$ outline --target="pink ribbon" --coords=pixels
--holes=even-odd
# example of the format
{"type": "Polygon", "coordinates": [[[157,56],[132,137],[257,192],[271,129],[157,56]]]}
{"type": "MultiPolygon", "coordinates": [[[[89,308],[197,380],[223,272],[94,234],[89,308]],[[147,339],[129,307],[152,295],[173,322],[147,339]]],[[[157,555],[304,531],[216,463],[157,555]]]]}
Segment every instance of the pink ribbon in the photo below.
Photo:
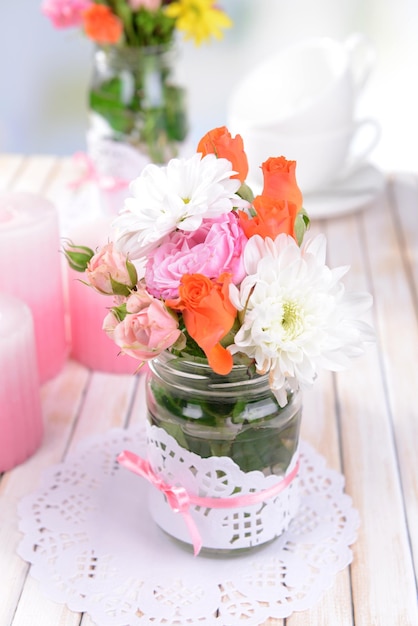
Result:
{"type": "Polygon", "coordinates": [[[100,188],[110,191],[116,191],[125,188],[130,184],[130,180],[106,175],[102,175],[98,172],[92,159],[86,154],[78,151],[73,157],[77,164],[79,164],[84,170],[82,174],[76,179],[67,185],[71,188],[77,188],[87,182],[96,182],[100,188]]]}
{"type": "Polygon", "coordinates": [[[195,557],[199,554],[202,544],[201,538],[197,527],[189,511],[190,505],[197,505],[207,508],[232,508],[243,507],[263,502],[277,495],[290,485],[290,484],[298,474],[300,463],[298,458],[294,467],[281,481],[266,489],[246,495],[223,498],[200,497],[188,493],[184,487],[167,485],[154,471],[148,461],[129,451],[123,451],[117,458],[118,462],[123,466],[134,473],[146,479],[155,487],[165,495],[168,503],[174,512],[181,513],[188,528],[192,541],[195,557]]]}

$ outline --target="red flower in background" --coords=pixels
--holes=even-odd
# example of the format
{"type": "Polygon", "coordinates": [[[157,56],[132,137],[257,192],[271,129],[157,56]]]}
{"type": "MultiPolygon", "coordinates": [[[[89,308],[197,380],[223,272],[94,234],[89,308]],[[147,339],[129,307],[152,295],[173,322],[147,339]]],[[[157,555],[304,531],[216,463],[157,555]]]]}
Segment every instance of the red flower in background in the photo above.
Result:
{"type": "Polygon", "coordinates": [[[83,24],[86,35],[94,41],[100,44],[116,44],[120,39],[123,32],[123,26],[121,20],[113,14],[109,7],[103,5],[91,4],[83,13],[83,24]]]}

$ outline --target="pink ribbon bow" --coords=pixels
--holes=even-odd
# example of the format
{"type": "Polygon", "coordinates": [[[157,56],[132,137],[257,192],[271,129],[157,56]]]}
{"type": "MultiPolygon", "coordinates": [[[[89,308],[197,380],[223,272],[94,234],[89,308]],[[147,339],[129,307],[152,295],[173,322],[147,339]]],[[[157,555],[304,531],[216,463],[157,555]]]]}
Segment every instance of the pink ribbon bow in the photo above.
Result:
{"type": "Polygon", "coordinates": [[[84,171],[79,177],[68,184],[69,188],[77,188],[87,182],[96,182],[100,188],[110,191],[116,191],[125,188],[130,184],[130,180],[107,175],[103,175],[98,172],[92,159],[86,154],[78,151],[73,157],[76,163],[82,167],[84,171]]]}
{"type": "Polygon", "coordinates": [[[190,498],[185,488],[180,486],[174,487],[166,484],[159,476],[155,474],[148,461],[129,451],[123,451],[117,458],[118,462],[126,468],[136,474],[146,479],[155,487],[165,495],[170,506],[174,512],[182,514],[189,531],[193,544],[195,557],[200,551],[202,544],[199,532],[195,523],[189,512],[190,498]]]}
{"type": "Polygon", "coordinates": [[[189,511],[191,504],[197,505],[207,508],[234,508],[248,506],[262,502],[277,495],[285,489],[297,476],[300,463],[298,459],[292,471],[281,480],[273,486],[255,493],[225,498],[219,498],[201,497],[189,494],[183,486],[171,486],[165,483],[154,471],[148,461],[129,451],[123,451],[117,458],[118,462],[123,466],[134,473],[146,479],[166,496],[168,503],[174,512],[182,514],[190,534],[194,550],[194,556],[198,555],[202,546],[202,541],[197,527],[189,511]]]}

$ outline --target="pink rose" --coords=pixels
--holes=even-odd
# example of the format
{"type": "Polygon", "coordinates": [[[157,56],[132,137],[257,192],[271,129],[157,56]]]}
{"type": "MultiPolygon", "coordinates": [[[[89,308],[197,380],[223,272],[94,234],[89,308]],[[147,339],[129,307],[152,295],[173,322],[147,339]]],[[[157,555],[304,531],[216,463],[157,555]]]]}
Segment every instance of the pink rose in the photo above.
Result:
{"type": "Polygon", "coordinates": [[[201,274],[211,279],[217,278],[223,273],[231,273],[233,284],[239,284],[245,276],[242,258],[247,239],[234,212],[230,212],[215,219],[203,221],[201,227],[193,233],[187,233],[183,231],[176,231],[167,236],[159,247],[152,252],[146,265],[145,274],[145,281],[149,292],[156,297],[170,299],[178,297],[178,290],[181,278],[185,274],[201,274]]]}
{"type": "Polygon", "coordinates": [[[93,256],[89,262],[86,269],[85,274],[88,281],[95,289],[101,293],[109,295],[128,295],[137,282],[137,276],[135,268],[125,255],[116,250],[113,243],[109,243],[102,247],[100,251],[93,256]]]}
{"type": "Polygon", "coordinates": [[[161,5],[162,1],[163,0],[129,0],[129,4],[132,9],[134,10],[138,10],[141,8],[143,8],[150,11],[155,11],[159,9],[161,5]]]}
{"type": "Polygon", "coordinates": [[[48,17],[52,22],[55,28],[62,28],[82,26],[82,18],[83,12],[93,3],[89,0],[44,0],[41,6],[42,13],[48,17]]]}
{"type": "Polygon", "coordinates": [[[178,321],[167,310],[162,302],[151,297],[143,289],[133,294],[127,300],[126,305],[127,315],[120,323],[112,312],[107,315],[103,323],[103,329],[121,349],[123,353],[142,361],[146,361],[156,357],[160,353],[174,344],[181,334],[178,325],[178,321]]]}

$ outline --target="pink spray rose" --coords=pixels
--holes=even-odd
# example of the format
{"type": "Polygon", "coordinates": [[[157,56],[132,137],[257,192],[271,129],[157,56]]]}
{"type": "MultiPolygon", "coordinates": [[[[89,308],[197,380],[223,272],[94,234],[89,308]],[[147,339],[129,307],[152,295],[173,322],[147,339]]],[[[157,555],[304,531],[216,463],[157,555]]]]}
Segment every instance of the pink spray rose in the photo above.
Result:
{"type": "Polygon", "coordinates": [[[54,27],[59,29],[64,28],[82,26],[82,18],[83,12],[93,3],[89,0],[45,0],[41,6],[42,13],[48,17],[52,22],[54,27]]]}
{"type": "Polygon", "coordinates": [[[230,212],[215,219],[204,220],[200,228],[192,233],[177,231],[168,235],[157,249],[150,256],[146,266],[145,275],[145,281],[149,292],[156,297],[167,299],[177,298],[179,294],[178,290],[181,278],[185,274],[201,274],[211,279],[216,279],[223,273],[231,273],[233,284],[239,284],[243,279],[245,275],[243,264],[243,252],[247,239],[234,212],[230,212]]]}
{"type": "Polygon", "coordinates": [[[95,289],[101,293],[109,295],[128,295],[137,282],[137,276],[135,268],[125,255],[116,250],[113,243],[109,243],[102,247],[99,252],[94,255],[89,262],[86,269],[85,274],[88,281],[95,289]]]}
{"type": "Polygon", "coordinates": [[[141,361],[147,361],[158,356],[161,352],[174,344],[181,334],[177,321],[167,310],[162,302],[152,297],[142,289],[132,294],[126,302],[127,315],[120,323],[112,312],[107,315],[103,323],[103,328],[108,335],[121,348],[121,352],[141,361]]]}

